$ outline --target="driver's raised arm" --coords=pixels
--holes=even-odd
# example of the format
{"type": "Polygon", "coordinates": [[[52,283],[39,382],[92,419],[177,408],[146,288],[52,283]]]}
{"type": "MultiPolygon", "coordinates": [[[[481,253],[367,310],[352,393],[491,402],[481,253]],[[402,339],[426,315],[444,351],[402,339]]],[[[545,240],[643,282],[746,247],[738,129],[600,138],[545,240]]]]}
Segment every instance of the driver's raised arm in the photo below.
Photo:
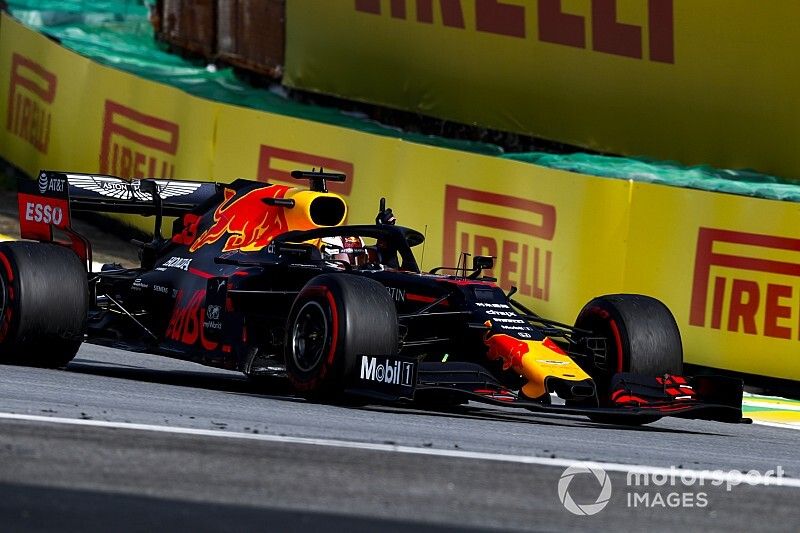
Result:
{"type": "Polygon", "coordinates": [[[379,211],[377,215],[375,220],[377,225],[396,225],[396,218],[393,213],[391,208],[386,208],[386,202],[385,198],[381,198],[380,203],[379,211]]]}

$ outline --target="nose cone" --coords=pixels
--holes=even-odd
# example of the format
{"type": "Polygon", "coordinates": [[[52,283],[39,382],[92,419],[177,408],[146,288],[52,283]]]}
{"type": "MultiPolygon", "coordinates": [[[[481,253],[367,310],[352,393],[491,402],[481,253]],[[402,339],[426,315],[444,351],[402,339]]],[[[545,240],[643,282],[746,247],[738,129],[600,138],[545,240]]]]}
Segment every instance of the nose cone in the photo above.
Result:
{"type": "Polygon", "coordinates": [[[502,359],[504,370],[511,370],[525,378],[527,382],[522,388],[522,393],[529,398],[540,398],[549,392],[555,392],[561,397],[567,399],[585,398],[594,395],[594,385],[592,380],[555,342],[548,338],[541,341],[520,339],[504,334],[495,334],[484,341],[488,348],[487,356],[493,360],[502,359]]]}

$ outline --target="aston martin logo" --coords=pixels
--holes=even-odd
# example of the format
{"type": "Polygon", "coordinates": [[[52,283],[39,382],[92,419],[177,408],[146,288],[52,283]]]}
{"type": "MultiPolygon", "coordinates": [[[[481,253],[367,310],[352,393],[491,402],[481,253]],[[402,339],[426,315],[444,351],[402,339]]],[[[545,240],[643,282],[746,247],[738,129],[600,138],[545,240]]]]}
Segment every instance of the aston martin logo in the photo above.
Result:
{"type": "MultiPolygon", "coordinates": [[[[71,186],[94,192],[101,195],[124,200],[134,199],[144,201],[152,200],[150,193],[140,191],[140,180],[126,181],[115,177],[101,176],[69,175],[68,179],[71,186]]],[[[155,180],[161,198],[165,199],[170,197],[187,195],[191,194],[201,187],[201,183],[193,183],[171,180],[155,180]]]]}

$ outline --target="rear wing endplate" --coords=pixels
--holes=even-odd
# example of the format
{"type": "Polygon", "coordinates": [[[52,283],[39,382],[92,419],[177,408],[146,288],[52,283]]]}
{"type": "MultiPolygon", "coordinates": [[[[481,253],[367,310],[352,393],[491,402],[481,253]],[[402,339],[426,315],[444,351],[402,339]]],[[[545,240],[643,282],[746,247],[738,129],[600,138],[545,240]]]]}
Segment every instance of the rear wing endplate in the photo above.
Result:
{"type": "Polygon", "coordinates": [[[68,245],[87,263],[91,262],[91,247],[88,241],[71,228],[71,213],[81,211],[138,214],[144,216],[160,215],[179,216],[192,210],[212,197],[218,191],[217,183],[174,180],[129,180],[113,176],[42,170],[36,181],[25,179],[19,180],[18,197],[21,238],[68,245]],[[142,187],[143,181],[153,182],[162,202],[154,202],[152,192],[154,186],[142,187]],[[53,237],[55,232],[65,234],[66,240],[53,237]]]}

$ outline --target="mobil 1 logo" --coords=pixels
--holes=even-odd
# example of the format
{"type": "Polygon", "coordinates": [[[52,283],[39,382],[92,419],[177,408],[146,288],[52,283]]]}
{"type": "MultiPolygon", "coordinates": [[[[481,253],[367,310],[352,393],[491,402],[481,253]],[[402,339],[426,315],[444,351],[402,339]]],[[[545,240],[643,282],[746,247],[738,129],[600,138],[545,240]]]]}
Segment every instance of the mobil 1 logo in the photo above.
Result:
{"type": "Polygon", "coordinates": [[[358,387],[396,397],[412,398],[416,381],[417,362],[413,360],[387,356],[373,356],[361,355],[359,361],[358,374],[356,375],[358,387]]]}

